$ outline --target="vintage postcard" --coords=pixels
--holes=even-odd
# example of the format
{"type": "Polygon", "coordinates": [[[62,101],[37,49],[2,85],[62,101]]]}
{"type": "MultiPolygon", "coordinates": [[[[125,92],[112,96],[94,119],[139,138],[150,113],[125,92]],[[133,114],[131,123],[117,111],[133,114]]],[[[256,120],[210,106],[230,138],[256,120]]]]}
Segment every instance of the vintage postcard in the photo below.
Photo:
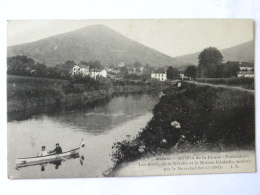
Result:
{"type": "Polygon", "coordinates": [[[156,19],[152,20],[8,20],[7,75],[7,97],[8,175],[9,179],[64,178],[110,177],[142,176],[252,172],[256,172],[255,139],[254,33],[254,21],[246,19],[156,19]]]}

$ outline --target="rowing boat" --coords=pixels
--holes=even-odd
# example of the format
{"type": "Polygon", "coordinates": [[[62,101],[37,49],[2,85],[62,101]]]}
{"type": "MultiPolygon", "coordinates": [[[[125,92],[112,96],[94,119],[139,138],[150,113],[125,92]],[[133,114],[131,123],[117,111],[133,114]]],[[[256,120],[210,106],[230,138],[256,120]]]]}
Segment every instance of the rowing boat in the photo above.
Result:
{"type": "Polygon", "coordinates": [[[16,161],[16,169],[18,169],[22,167],[32,166],[34,165],[38,165],[55,162],[69,159],[74,158],[79,158],[80,154],[79,156],[80,149],[84,147],[85,146],[84,141],[82,138],[80,145],[80,147],[64,152],[60,154],[51,154],[42,156],[38,156],[22,158],[17,158],[16,161]]]}
{"type": "Polygon", "coordinates": [[[79,156],[79,151],[80,147],[76,148],[62,153],[60,154],[51,154],[43,156],[38,156],[22,158],[17,158],[16,161],[16,168],[19,168],[29,166],[37,165],[41,164],[50,163],[52,162],[64,160],[72,158],[78,158],[79,156]]]}

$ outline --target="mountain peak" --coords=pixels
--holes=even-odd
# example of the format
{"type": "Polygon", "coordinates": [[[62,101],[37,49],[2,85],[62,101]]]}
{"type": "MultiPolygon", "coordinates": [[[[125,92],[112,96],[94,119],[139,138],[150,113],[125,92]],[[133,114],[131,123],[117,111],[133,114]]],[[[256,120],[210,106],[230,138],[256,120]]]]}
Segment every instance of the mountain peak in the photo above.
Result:
{"type": "Polygon", "coordinates": [[[103,31],[108,30],[112,30],[112,29],[102,24],[93,24],[95,25],[86,26],[81,28],[74,31],[72,31],[70,32],[80,31],[89,30],[87,31],[91,30],[96,30],[101,31],[105,30],[103,31]]]}
{"type": "Polygon", "coordinates": [[[126,64],[133,64],[137,61],[144,65],[149,64],[152,66],[168,65],[174,65],[176,61],[172,58],[155,50],[141,44],[128,38],[108,27],[104,25],[98,24],[84,27],[73,31],[43,39],[35,42],[8,47],[8,56],[21,55],[25,55],[32,58],[37,62],[44,63],[47,65],[53,65],[63,63],[68,60],[73,60],[77,63],[82,60],[87,61],[99,60],[105,67],[112,64],[116,65],[120,62],[124,62],[126,64]]]}

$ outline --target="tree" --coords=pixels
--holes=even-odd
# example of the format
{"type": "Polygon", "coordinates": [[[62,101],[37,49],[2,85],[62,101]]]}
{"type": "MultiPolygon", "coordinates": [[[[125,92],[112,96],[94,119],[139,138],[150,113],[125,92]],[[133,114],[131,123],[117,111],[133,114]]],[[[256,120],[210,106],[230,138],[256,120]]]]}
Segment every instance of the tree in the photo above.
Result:
{"type": "Polygon", "coordinates": [[[35,77],[36,76],[41,77],[45,77],[47,74],[47,68],[45,64],[42,64],[38,63],[34,66],[36,73],[35,77]]]}
{"type": "Polygon", "coordinates": [[[80,61],[80,63],[78,64],[84,65],[88,65],[88,62],[84,61],[80,61]]]}
{"type": "Polygon", "coordinates": [[[201,76],[202,77],[211,77],[213,78],[217,76],[217,66],[220,65],[223,59],[223,57],[219,50],[217,48],[213,47],[210,47],[206,48],[200,53],[198,57],[199,61],[198,69],[201,76]]]}
{"type": "Polygon", "coordinates": [[[75,66],[75,62],[70,60],[69,60],[65,62],[65,68],[70,69],[74,68],[72,67],[75,66]]]}
{"type": "Polygon", "coordinates": [[[193,79],[196,78],[197,74],[197,67],[193,65],[189,65],[185,70],[184,74],[185,76],[193,78],[193,79]]]}
{"type": "Polygon", "coordinates": [[[140,62],[136,61],[138,62],[135,62],[134,66],[135,68],[139,68],[143,66],[140,62]]]}
{"type": "Polygon", "coordinates": [[[52,78],[61,78],[61,73],[60,69],[57,65],[54,67],[48,67],[47,70],[47,77],[52,78]]]}
{"type": "Polygon", "coordinates": [[[108,67],[112,69],[116,67],[115,66],[114,64],[110,64],[108,67]]]}
{"type": "Polygon", "coordinates": [[[149,64],[147,63],[144,68],[147,70],[149,70],[151,68],[149,64]]]}
{"type": "Polygon", "coordinates": [[[167,79],[173,80],[175,78],[179,78],[180,76],[179,71],[175,68],[174,68],[171,66],[169,66],[167,70],[167,79]]]}
{"type": "Polygon", "coordinates": [[[92,61],[88,63],[89,68],[92,69],[103,69],[103,67],[100,62],[101,61],[95,60],[97,61],[92,61]]]}
{"type": "Polygon", "coordinates": [[[32,70],[35,63],[33,59],[29,58],[28,57],[23,55],[24,56],[17,55],[19,56],[8,57],[7,60],[7,72],[8,74],[30,76],[32,70]]]}
{"type": "Polygon", "coordinates": [[[237,65],[239,64],[227,64],[229,65],[225,65],[223,69],[223,76],[226,77],[237,77],[237,75],[240,70],[239,66],[237,65]]]}

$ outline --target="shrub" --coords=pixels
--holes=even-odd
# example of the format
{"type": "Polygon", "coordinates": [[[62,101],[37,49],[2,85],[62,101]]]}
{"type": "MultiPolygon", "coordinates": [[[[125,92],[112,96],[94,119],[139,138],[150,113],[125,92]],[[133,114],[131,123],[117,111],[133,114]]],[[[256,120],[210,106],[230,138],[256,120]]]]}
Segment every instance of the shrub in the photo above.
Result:
{"type": "Polygon", "coordinates": [[[235,91],[223,88],[215,88],[208,86],[197,86],[193,84],[183,83],[178,87],[175,85],[163,91],[166,95],[161,98],[159,103],[153,109],[154,116],[144,129],[142,130],[132,142],[126,141],[120,143],[116,143],[116,150],[113,154],[114,162],[122,162],[138,158],[144,154],[158,152],[167,150],[179,144],[193,145],[195,148],[197,143],[202,142],[213,146],[222,145],[236,147],[242,147],[254,145],[255,135],[255,131],[254,94],[242,91],[235,91]],[[146,147],[142,154],[138,153],[137,147],[143,145],[146,147]],[[173,121],[180,123],[180,128],[174,127],[173,121]]]}

